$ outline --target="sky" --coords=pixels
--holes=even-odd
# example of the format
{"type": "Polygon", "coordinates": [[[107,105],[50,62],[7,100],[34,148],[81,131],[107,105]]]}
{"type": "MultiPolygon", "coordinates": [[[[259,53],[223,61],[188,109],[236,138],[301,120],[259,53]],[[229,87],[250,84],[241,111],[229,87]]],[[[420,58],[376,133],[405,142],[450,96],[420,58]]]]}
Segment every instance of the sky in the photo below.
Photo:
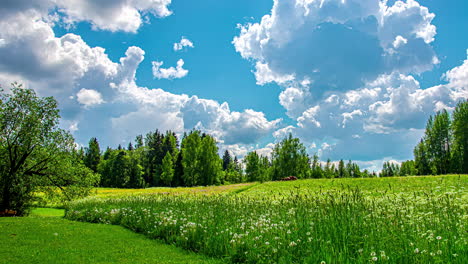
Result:
{"type": "Polygon", "coordinates": [[[85,146],[91,137],[97,137],[102,148],[128,144],[138,135],[157,129],[174,131],[180,135],[195,128],[211,134],[217,139],[220,151],[227,149],[240,158],[250,151],[256,150],[263,155],[270,155],[273,145],[290,133],[301,139],[310,155],[318,154],[322,160],[352,159],[364,168],[379,171],[383,161],[393,160],[399,162],[412,158],[412,150],[423,134],[427,118],[443,109],[452,110],[458,101],[468,99],[468,2],[463,0],[438,1],[434,0],[381,1],[377,0],[200,0],[97,0],[3,0],[0,6],[0,84],[5,88],[15,81],[35,90],[41,96],[53,96],[58,100],[61,116],[60,126],[72,133],[80,145],[85,146]]]}

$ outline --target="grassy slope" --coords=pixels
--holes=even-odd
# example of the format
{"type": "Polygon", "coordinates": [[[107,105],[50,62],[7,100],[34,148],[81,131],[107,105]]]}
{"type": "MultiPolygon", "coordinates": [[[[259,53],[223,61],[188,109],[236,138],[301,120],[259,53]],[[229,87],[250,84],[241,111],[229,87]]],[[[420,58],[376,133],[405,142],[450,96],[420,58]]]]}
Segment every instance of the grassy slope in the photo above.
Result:
{"type": "Polygon", "coordinates": [[[172,246],[162,244],[158,241],[147,239],[143,235],[137,234],[118,226],[84,223],[69,221],[62,218],[63,210],[51,209],[35,209],[31,217],[13,218],[0,218],[0,263],[10,264],[19,263],[220,263],[203,256],[188,252],[172,246]]]}

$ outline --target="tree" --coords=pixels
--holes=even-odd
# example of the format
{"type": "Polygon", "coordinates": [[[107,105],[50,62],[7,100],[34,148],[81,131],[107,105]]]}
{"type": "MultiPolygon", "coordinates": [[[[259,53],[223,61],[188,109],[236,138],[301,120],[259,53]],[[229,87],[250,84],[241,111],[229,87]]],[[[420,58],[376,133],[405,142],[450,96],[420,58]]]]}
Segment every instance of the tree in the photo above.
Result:
{"type": "Polygon", "coordinates": [[[245,163],[245,172],[247,177],[247,181],[250,182],[258,181],[260,178],[260,159],[258,155],[255,151],[252,151],[247,154],[244,159],[245,163]]]}
{"type": "Polygon", "coordinates": [[[199,161],[201,181],[199,182],[203,185],[221,184],[222,166],[222,161],[218,154],[218,148],[215,139],[209,135],[205,135],[201,141],[200,152],[198,157],[199,161]]]}
{"type": "Polygon", "coordinates": [[[90,139],[88,146],[85,151],[84,164],[94,172],[97,172],[97,168],[101,157],[99,144],[97,138],[94,137],[90,139]]]}
{"type": "Polygon", "coordinates": [[[312,175],[311,173],[312,178],[321,178],[324,176],[324,172],[321,166],[318,155],[315,154],[313,157],[312,166],[312,175]]]}
{"type": "Polygon", "coordinates": [[[434,119],[430,119],[427,126],[425,135],[429,156],[429,164],[434,174],[446,174],[449,172],[451,155],[450,152],[451,144],[450,125],[450,117],[447,111],[443,110],[435,115],[434,119]]]}
{"type": "Polygon", "coordinates": [[[453,113],[452,129],[453,133],[453,142],[454,156],[453,154],[454,165],[453,165],[455,172],[462,173],[468,173],[468,101],[458,103],[453,113]]]}
{"type": "Polygon", "coordinates": [[[284,139],[280,142],[276,144],[273,150],[272,157],[272,166],[271,170],[272,174],[272,180],[278,180],[290,176],[295,176],[299,178],[309,178],[311,172],[310,165],[310,161],[308,155],[307,155],[305,146],[302,144],[298,138],[293,138],[291,132],[289,136],[284,139]]]}
{"type": "Polygon", "coordinates": [[[233,161],[231,156],[228,150],[225,150],[222,160],[223,160],[223,169],[224,171],[228,170],[228,169],[230,166],[232,162],[233,161]]]}
{"type": "Polygon", "coordinates": [[[161,179],[163,183],[170,186],[172,180],[174,175],[173,160],[173,158],[170,152],[168,151],[162,162],[162,168],[161,179]]]}
{"type": "Polygon", "coordinates": [[[427,150],[426,145],[423,139],[421,139],[419,143],[416,146],[413,153],[414,153],[415,161],[415,170],[417,175],[427,175],[431,174],[431,170],[429,164],[428,154],[427,150]]]}
{"type": "Polygon", "coordinates": [[[176,160],[174,166],[174,174],[173,179],[172,186],[183,186],[185,185],[183,180],[184,174],[183,166],[182,162],[183,158],[183,152],[181,149],[177,154],[176,160]]]}
{"type": "Polygon", "coordinates": [[[68,199],[87,194],[93,184],[97,183],[99,177],[84,166],[79,159],[76,151],[73,137],[67,132],[58,127],[60,117],[56,101],[51,97],[39,98],[32,89],[25,89],[14,83],[10,93],[6,93],[0,88],[0,211],[9,210],[15,211],[17,215],[27,214],[30,206],[33,192],[42,186],[56,186],[61,189],[61,193],[64,198],[68,199]]]}
{"type": "Polygon", "coordinates": [[[183,138],[182,143],[182,148],[183,154],[182,158],[183,170],[184,170],[183,179],[186,186],[194,186],[199,184],[201,175],[200,170],[200,166],[201,168],[199,157],[200,153],[201,139],[199,131],[191,131],[190,134],[183,138]]]}

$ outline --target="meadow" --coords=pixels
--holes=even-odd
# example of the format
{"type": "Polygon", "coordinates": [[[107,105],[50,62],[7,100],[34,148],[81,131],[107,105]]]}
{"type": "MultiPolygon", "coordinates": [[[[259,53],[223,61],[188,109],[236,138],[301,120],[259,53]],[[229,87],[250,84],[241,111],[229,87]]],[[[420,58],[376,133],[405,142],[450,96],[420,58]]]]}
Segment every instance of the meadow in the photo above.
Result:
{"type": "Polygon", "coordinates": [[[243,185],[232,188],[224,186],[197,189],[202,191],[170,191],[142,193],[114,190],[68,204],[65,217],[71,220],[118,225],[191,251],[218,258],[224,262],[245,263],[362,263],[375,262],[398,263],[466,263],[468,259],[468,237],[467,233],[468,213],[468,176],[399,177],[372,179],[339,179],[305,180],[286,182],[269,182],[261,184],[243,185]]]}
{"type": "Polygon", "coordinates": [[[197,254],[188,252],[177,247],[165,244],[159,241],[148,239],[141,234],[137,234],[123,227],[99,224],[82,223],[63,219],[64,209],[38,208],[33,210],[29,217],[6,217],[0,218],[0,263],[10,264],[45,263],[145,263],[172,264],[179,263],[202,264],[209,264],[222,263],[221,261],[197,254]]]}

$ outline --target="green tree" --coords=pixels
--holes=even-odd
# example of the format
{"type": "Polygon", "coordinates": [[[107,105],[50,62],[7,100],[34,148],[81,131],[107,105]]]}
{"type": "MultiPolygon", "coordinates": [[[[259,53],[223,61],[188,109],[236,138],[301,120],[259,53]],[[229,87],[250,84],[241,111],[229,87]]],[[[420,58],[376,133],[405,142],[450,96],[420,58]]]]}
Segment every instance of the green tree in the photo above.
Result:
{"type": "Polygon", "coordinates": [[[173,158],[170,152],[168,151],[162,162],[162,168],[161,179],[163,182],[165,184],[170,186],[174,176],[173,159],[173,158]]]}
{"type": "Polygon", "coordinates": [[[313,157],[312,166],[312,172],[311,174],[312,178],[323,178],[324,176],[324,172],[320,163],[318,155],[315,154],[313,157]]]}
{"type": "Polygon", "coordinates": [[[455,172],[468,174],[468,101],[463,101],[458,103],[453,113],[452,129],[453,133],[454,154],[452,159],[454,163],[453,167],[455,172]]]}
{"type": "Polygon", "coordinates": [[[67,132],[58,127],[60,117],[56,101],[51,97],[39,98],[32,89],[23,89],[21,85],[13,84],[10,94],[0,90],[0,211],[13,210],[19,215],[27,214],[32,201],[33,193],[38,187],[52,185],[61,189],[61,194],[68,199],[72,199],[76,195],[84,195],[88,193],[93,184],[97,183],[98,177],[83,165],[77,154],[73,137],[67,132]]]}
{"type": "Polygon", "coordinates": [[[199,161],[200,171],[200,179],[202,185],[208,185],[219,184],[221,183],[222,167],[222,161],[218,154],[218,148],[215,139],[209,135],[205,135],[201,141],[200,152],[198,157],[199,161]]]}
{"type": "Polygon", "coordinates": [[[259,181],[262,182],[269,179],[268,175],[268,171],[269,163],[268,158],[260,156],[254,151],[252,151],[247,154],[244,159],[245,165],[245,170],[248,183],[249,182],[259,181]]]}
{"type": "Polygon", "coordinates": [[[84,162],[86,166],[95,172],[97,172],[98,165],[100,161],[101,157],[99,144],[97,138],[94,137],[90,139],[88,146],[85,151],[84,162]]]}
{"type": "Polygon", "coordinates": [[[184,174],[183,166],[182,162],[183,158],[183,152],[181,149],[177,154],[176,160],[174,166],[174,174],[173,179],[172,186],[183,186],[185,185],[183,180],[184,174]]]}
{"type": "Polygon", "coordinates": [[[446,110],[443,110],[435,115],[434,119],[431,118],[428,122],[426,129],[425,137],[429,155],[429,164],[434,174],[446,174],[450,171],[451,149],[450,116],[446,110]]]}
{"type": "Polygon", "coordinates": [[[222,160],[223,160],[223,169],[224,171],[228,170],[230,166],[233,161],[231,156],[228,150],[225,150],[222,160]]]}
{"type": "Polygon", "coordinates": [[[201,137],[199,131],[191,131],[187,136],[183,138],[182,143],[182,148],[183,154],[182,158],[183,170],[184,170],[183,179],[186,186],[194,186],[200,183],[201,174],[200,171],[201,166],[199,157],[201,150],[201,137]]]}
{"type": "Polygon", "coordinates": [[[280,142],[276,144],[273,150],[272,157],[272,166],[271,171],[273,180],[278,180],[290,176],[295,176],[299,178],[309,178],[311,172],[310,165],[310,161],[305,147],[298,138],[293,138],[291,132],[289,136],[284,139],[280,142]]]}
{"type": "Polygon", "coordinates": [[[423,139],[421,139],[419,143],[416,146],[413,153],[414,153],[415,161],[415,170],[417,175],[427,175],[431,174],[431,170],[430,168],[428,154],[427,150],[426,145],[423,139]]]}

